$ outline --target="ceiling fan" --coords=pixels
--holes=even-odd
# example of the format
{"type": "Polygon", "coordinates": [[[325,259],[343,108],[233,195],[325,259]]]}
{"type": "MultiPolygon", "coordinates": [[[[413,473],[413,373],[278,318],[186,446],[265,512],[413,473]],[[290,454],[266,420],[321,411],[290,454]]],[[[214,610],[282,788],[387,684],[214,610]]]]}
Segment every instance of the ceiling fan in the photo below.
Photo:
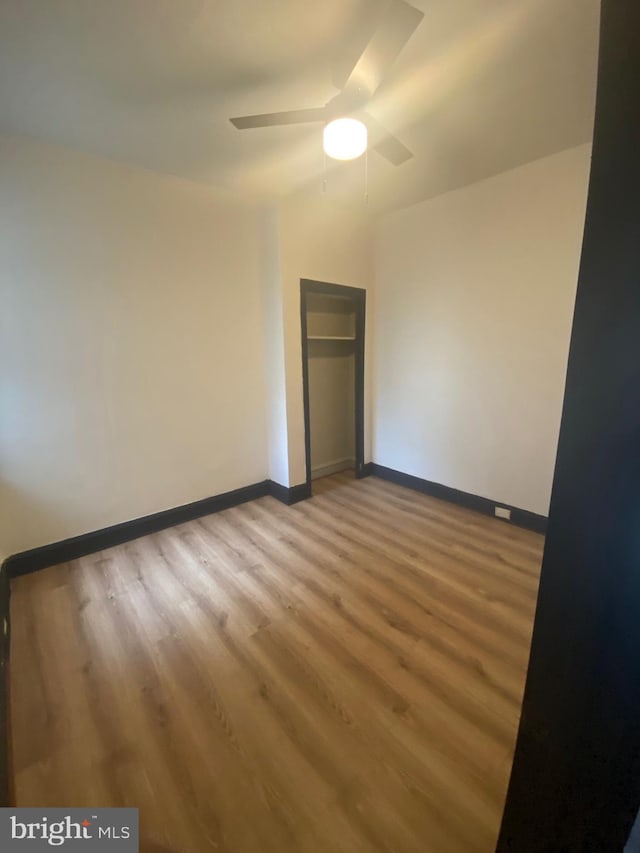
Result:
{"type": "Polygon", "coordinates": [[[364,107],[382,83],[384,76],[423,18],[424,13],[402,0],[387,0],[381,12],[373,33],[359,56],[347,69],[335,74],[333,82],[341,91],[322,107],[230,118],[231,123],[240,130],[302,123],[320,122],[324,124],[324,146],[327,153],[337,159],[354,159],[366,150],[370,133],[372,148],[394,165],[399,165],[414,156],[402,142],[383,128],[374,118],[364,111],[364,107]],[[340,137],[340,131],[344,131],[348,136],[340,137]],[[341,147],[341,137],[346,147],[341,147]]]}

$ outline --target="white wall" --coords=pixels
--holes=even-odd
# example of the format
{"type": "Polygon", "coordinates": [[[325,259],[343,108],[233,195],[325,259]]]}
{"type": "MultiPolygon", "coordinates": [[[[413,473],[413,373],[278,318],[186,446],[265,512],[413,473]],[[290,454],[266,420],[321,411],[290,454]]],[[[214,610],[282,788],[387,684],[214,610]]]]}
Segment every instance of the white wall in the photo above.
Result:
{"type": "Polygon", "coordinates": [[[548,510],[586,198],[590,146],[573,149],[382,218],[376,229],[376,300],[373,304],[373,232],[365,209],[339,205],[318,193],[295,196],[266,213],[208,188],[23,139],[0,136],[0,553],[6,555],[272,477],[286,486],[305,481],[299,300],[300,277],[367,288],[365,459],[541,513],[548,510]]]}
{"type": "Polygon", "coordinates": [[[13,553],[253,483],[267,477],[266,423],[262,301],[260,273],[260,214],[206,188],[57,148],[0,136],[0,543],[6,552],[13,553]]]}
{"type": "Polygon", "coordinates": [[[377,226],[376,253],[375,424],[373,446],[373,461],[410,474],[542,514],[547,514],[555,459],[584,220],[591,148],[585,144],[381,218],[377,226]]]}
{"type": "Polygon", "coordinates": [[[300,278],[306,278],[368,289],[365,340],[365,461],[369,460],[370,448],[372,305],[371,291],[373,267],[372,229],[364,205],[346,206],[324,197],[319,190],[312,193],[291,197],[279,206],[280,236],[280,251],[283,291],[288,440],[289,448],[289,485],[296,485],[306,480],[305,462],[300,303],[300,278]]]}
{"type": "Polygon", "coordinates": [[[272,205],[265,210],[263,218],[262,284],[263,288],[265,363],[266,383],[267,430],[269,471],[269,478],[286,487],[289,483],[289,472],[284,329],[282,274],[280,258],[279,219],[277,207],[272,205]]]}

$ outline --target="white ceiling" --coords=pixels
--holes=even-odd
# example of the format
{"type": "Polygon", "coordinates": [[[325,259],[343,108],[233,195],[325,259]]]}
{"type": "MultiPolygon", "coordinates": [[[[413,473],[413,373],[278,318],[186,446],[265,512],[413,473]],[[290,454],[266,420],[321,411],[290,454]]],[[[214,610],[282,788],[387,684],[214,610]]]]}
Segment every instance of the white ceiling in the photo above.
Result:
{"type": "MultiPolygon", "coordinates": [[[[0,130],[49,140],[154,170],[260,197],[286,194],[305,184],[320,186],[322,176],[321,125],[308,125],[238,131],[227,120],[232,116],[322,105],[337,92],[331,84],[332,68],[353,41],[353,34],[382,0],[0,0],[0,130]]],[[[375,211],[400,207],[591,139],[595,93],[599,0],[412,0],[426,15],[368,108],[415,153],[413,159],[396,168],[372,153],[368,160],[370,205],[375,211]]],[[[363,161],[330,169],[327,184],[363,191],[363,161]]]]}

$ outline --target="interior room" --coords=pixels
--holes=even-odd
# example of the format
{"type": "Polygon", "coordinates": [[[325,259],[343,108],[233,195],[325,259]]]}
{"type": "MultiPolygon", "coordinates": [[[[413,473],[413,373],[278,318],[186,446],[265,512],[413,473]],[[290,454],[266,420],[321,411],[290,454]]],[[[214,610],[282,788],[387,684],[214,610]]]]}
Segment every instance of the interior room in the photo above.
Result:
{"type": "Polygon", "coordinates": [[[75,0],[25,0],[0,3],[0,554],[4,629],[0,769],[4,807],[138,809],[142,850],[304,853],[490,853],[498,843],[520,722],[560,431],[592,165],[601,8],[599,0],[275,0],[80,3],[75,0]],[[365,131],[360,154],[332,149],[331,125],[346,115],[365,131]]]}

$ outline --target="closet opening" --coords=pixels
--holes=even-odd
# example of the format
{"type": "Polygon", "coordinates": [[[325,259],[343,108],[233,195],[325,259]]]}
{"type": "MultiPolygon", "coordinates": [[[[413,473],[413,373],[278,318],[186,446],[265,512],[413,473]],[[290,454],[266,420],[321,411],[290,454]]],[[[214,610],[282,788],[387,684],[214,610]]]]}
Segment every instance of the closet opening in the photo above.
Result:
{"type": "Polygon", "coordinates": [[[301,279],[301,312],[303,387],[307,486],[314,493],[314,481],[342,471],[350,471],[358,478],[364,473],[364,345],[366,294],[364,289],[310,280],[301,279]]]}

